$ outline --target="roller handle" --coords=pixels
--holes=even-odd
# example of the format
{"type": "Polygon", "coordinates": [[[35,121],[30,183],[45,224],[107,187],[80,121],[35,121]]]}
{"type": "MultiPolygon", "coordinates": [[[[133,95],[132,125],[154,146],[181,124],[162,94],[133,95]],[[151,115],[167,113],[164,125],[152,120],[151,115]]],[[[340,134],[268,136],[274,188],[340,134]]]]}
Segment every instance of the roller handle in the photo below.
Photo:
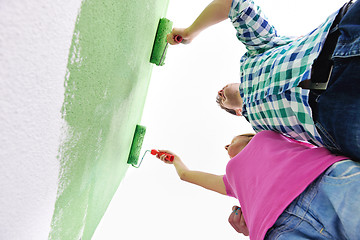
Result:
{"type": "Polygon", "coordinates": [[[178,35],[175,35],[174,38],[175,42],[180,43],[181,43],[183,39],[182,36],[178,35]]]}
{"type": "Polygon", "coordinates": [[[164,152],[160,152],[154,149],[152,149],[151,152],[152,155],[154,155],[158,154],[159,156],[164,155],[166,155],[165,160],[172,162],[174,160],[174,156],[170,154],[164,152]]]}

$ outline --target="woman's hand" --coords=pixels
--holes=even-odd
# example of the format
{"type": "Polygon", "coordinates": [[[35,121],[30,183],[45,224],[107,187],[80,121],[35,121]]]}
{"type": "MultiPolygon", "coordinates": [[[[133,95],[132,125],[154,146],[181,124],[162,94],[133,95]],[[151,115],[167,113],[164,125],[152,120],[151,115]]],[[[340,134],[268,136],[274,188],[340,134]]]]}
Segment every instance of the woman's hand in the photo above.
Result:
{"type": "Polygon", "coordinates": [[[159,153],[155,156],[162,161],[167,164],[173,164],[175,168],[180,179],[184,180],[184,178],[187,172],[189,172],[189,170],[186,166],[177,155],[172,152],[168,150],[158,150],[159,153]],[[165,154],[170,154],[174,157],[173,161],[170,161],[166,159],[167,155],[165,154]]]}
{"type": "Polygon", "coordinates": [[[157,151],[160,153],[156,154],[156,157],[165,163],[169,164],[173,164],[175,160],[176,161],[180,161],[180,158],[175,154],[168,150],[159,150],[157,151]],[[172,161],[170,161],[166,159],[167,155],[166,154],[169,154],[174,156],[174,160],[172,161]],[[164,154],[162,153],[167,153],[165,154],[164,154]]]}
{"type": "Polygon", "coordinates": [[[157,150],[160,152],[155,156],[165,163],[169,164],[173,164],[180,179],[187,182],[192,183],[210,190],[217,192],[221,194],[226,195],[226,190],[225,185],[223,181],[223,175],[216,175],[204,172],[196,171],[189,170],[187,167],[176,154],[168,150],[157,150]],[[166,160],[166,159],[166,154],[170,154],[174,156],[173,162],[166,160]]]}
{"type": "Polygon", "coordinates": [[[245,236],[249,236],[249,231],[246,224],[245,220],[240,207],[236,206],[233,206],[232,210],[233,210],[231,214],[230,215],[228,220],[232,227],[239,233],[241,233],[245,235],[245,236]]]}

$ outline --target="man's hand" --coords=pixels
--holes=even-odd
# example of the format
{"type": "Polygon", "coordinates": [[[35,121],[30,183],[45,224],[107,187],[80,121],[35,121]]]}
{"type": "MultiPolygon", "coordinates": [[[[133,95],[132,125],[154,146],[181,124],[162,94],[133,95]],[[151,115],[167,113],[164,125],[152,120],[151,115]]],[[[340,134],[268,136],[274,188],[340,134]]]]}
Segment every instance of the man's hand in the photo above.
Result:
{"type": "Polygon", "coordinates": [[[170,32],[167,36],[167,42],[172,45],[176,45],[180,43],[176,41],[175,40],[175,36],[178,35],[182,37],[182,39],[181,43],[184,44],[189,44],[196,36],[195,34],[191,35],[188,30],[189,29],[181,28],[173,28],[171,34],[170,32]]]}
{"type": "Polygon", "coordinates": [[[230,215],[228,220],[232,227],[239,233],[241,233],[245,235],[245,236],[249,236],[249,231],[246,225],[246,223],[240,207],[236,206],[233,206],[232,210],[233,210],[231,214],[230,215]]]}
{"type": "Polygon", "coordinates": [[[178,44],[174,39],[175,35],[180,35],[184,40],[180,43],[186,44],[190,43],[197,35],[205,29],[222,21],[228,18],[228,15],[232,4],[232,0],[213,0],[202,12],[192,24],[187,28],[174,28],[171,33],[167,35],[167,42],[172,45],[176,45],[178,44]]]}

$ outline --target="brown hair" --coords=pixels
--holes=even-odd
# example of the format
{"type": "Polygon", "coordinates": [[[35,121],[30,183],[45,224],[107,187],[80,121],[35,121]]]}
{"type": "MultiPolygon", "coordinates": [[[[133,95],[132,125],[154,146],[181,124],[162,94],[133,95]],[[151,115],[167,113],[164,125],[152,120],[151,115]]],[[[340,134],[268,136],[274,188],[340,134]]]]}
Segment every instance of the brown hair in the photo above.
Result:
{"type": "Polygon", "coordinates": [[[253,133],[248,133],[246,134],[242,134],[238,136],[252,137],[251,138],[255,136],[255,134],[253,133]]]}
{"type": "Polygon", "coordinates": [[[248,134],[242,134],[238,136],[241,136],[248,137],[247,145],[249,142],[250,142],[255,135],[256,134],[250,133],[246,133],[248,134]]]}
{"type": "Polygon", "coordinates": [[[229,113],[234,114],[232,115],[237,115],[235,110],[227,108],[223,106],[221,100],[222,100],[220,96],[218,95],[217,94],[216,101],[220,107],[229,113]]]}

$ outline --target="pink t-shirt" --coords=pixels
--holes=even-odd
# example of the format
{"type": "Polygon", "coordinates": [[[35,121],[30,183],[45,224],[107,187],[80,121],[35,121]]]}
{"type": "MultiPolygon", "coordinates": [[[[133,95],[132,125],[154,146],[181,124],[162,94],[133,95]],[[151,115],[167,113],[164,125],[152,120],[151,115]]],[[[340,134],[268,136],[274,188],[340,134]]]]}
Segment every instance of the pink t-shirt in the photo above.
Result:
{"type": "Polygon", "coordinates": [[[336,162],[341,160],[348,159],[346,157],[333,155],[325,148],[317,148],[309,144],[298,142],[273,131],[263,131],[255,135],[255,136],[250,142],[238,155],[231,159],[227,165],[226,174],[223,179],[226,187],[227,194],[238,199],[252,240],[259,240],[264,238],[267,231],[291,202],[306,189],[306,187],[331,165],[336,162]]]}

